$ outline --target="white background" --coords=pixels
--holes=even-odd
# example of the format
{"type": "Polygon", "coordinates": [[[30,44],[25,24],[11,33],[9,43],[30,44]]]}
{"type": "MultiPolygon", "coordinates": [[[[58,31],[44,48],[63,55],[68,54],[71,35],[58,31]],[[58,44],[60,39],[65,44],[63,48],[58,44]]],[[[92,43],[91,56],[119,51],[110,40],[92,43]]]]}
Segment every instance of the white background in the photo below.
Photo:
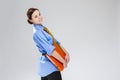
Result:
{"type": "Polygon", "coordinates": [[[27,22],[26,12],[28,8],[32,7],[36,7],[40,10],[43,17],[44,22],[43,24],[51,30],[56,37],[66,49],[69,52],[71,60],[67,67],[62,73],[63,80],[120,80],[120,0],[11,0],[13,1],[7,0],[2,0],[4,1],[0,1],[0,80],[40,80],[40,76],[37,74],[38,68],[38,61],[40,54],[33,41],[32,36],[32,31],[33,25],[29,25],[27,22]]]}

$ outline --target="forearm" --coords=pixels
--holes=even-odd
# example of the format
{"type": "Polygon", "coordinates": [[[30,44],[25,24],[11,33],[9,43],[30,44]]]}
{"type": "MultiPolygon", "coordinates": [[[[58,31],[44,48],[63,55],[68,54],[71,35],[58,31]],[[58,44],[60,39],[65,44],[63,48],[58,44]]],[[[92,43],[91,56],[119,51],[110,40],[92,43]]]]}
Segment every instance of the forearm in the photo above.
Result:
{"type": "Polygon", "coordinates": [[[62,64],[63,63],[66,61],[57,53],[58,52],[54,50],[52,53],[52,56],[59,60],[62,64]]]}

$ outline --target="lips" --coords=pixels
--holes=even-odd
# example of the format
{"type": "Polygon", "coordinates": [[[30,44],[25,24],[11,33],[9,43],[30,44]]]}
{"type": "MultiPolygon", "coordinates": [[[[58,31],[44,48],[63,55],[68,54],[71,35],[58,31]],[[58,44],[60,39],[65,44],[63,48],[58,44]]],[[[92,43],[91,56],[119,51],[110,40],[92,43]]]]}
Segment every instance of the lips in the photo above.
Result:
{"type": "Polygon", "coordinates": [[[40,23],[42,20],[39,20],[40,23]]]}

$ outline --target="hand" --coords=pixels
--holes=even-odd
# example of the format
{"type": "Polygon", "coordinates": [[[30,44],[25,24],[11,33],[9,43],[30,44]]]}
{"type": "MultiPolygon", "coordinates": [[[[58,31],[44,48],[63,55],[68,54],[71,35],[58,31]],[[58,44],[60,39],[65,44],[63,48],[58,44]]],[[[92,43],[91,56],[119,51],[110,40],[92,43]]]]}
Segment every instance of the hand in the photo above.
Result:
{"type": "Polygon", "coordinates": [[[63,63],[64,68],[68,67],[67,66],[67,64],[65,60],[63,63]]]}
{"type": "Polygon", "coordinates": [[[67,65],[70,60],[69,54],[66,54],[65,58],[66,64],[67,62],[67,65]]]}

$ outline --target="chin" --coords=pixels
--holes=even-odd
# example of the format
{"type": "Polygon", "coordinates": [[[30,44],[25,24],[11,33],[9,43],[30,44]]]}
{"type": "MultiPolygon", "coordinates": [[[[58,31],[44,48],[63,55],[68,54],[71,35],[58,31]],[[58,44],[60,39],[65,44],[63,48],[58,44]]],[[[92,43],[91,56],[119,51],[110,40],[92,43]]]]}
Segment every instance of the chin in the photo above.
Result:
{"type": "Polygon", "coordinates": [[[43,23],[38,23],[41,24],[43,23]]]}
{"type": "Polygon", "coordinates": [[[43,23],[38,23],[38,25],[41,25],[43,23]]]}
{"type": "Polygon", "coordinates": [[[38,24],[42,24],[42,22],[38,22],[38,24]]]}

